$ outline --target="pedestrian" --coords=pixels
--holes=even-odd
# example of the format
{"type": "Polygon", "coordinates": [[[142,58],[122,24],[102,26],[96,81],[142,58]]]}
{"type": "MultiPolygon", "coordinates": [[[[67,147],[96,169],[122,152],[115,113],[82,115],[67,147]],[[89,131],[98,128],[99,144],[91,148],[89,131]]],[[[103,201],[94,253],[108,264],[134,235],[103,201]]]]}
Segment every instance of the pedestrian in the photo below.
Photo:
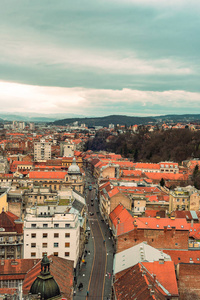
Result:
{"type": "Polygon", "coordinates": [[[87,291],[87,296],[89,296],[89,291],[87,291]]]}

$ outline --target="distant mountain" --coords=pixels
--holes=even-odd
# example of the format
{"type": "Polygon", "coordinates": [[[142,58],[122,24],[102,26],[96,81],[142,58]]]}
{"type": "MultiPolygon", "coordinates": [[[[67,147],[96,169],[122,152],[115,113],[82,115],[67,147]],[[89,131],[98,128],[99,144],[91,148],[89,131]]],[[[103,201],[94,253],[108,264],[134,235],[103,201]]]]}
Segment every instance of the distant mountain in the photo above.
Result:
{"type": "Polygon", "coordinates": [[[173,115],[156,116],[154,118],[159,121],[160,121],[164,122],[162,121],[177,122],[199,122],[200,120],[200,114],[191,114],[175,115],[175,114],[173,115]]]}
{"type": "Polygon", "coordinates": [[[102,117],[84,118],[71,118],[60,120],[54,122],[55,125],[61,125],[63,126],[67,124],[72,124],[72,123],[77,121],[79,124],[84,123],[88,126],[90,127],[97,126],[101,126],[108,127],[109,123],[110,124],[118,125],[116,124],[122,125],[126,125],[128,126],[136,124],[146,124],[150,122],[156,123],[156,119],[152,117],[135,117],[120,115],[111,115],[109,116],[102,117]]]}
{"type": "Polygon", "coordinates": [[[62,118],[71,117],[81,117],[83,116],[72,114],[65,114],[61,113],[55,114],[43,114],[27,112],[25,113],[16,113],[14,114],[6,112],[1,113],[0,111],[0,122],[5,121],[16,121],[35,122],[53,122],[62,118]]]}

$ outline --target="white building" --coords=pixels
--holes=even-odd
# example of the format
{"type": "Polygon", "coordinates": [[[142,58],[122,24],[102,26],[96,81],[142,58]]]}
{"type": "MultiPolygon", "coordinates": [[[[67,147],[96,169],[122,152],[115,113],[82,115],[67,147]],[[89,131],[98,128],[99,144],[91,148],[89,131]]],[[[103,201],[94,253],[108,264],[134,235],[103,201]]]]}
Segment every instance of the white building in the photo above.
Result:
{"type": "Polygon", "coordinates": [[[36,161],[47,160],[51,159],[51,143],[49,142],[47,142],[43,139],[41,139],[40,142],[35,142],[34,145],[34,160],[36,161]]]}
{"type": "Polygon", "coordinates": [[[27,210],[27,214],[24,220],[24,258],[42,258],[44,254],[51,255],[57,256],[69,259],[74,261],[74,267],[76,267],[79,256],[80,222],[79,224],[78,214],[73,213],[60,213],[63,209],[62,207],[48,206],[41,206],[31,209],[27,210]]]}

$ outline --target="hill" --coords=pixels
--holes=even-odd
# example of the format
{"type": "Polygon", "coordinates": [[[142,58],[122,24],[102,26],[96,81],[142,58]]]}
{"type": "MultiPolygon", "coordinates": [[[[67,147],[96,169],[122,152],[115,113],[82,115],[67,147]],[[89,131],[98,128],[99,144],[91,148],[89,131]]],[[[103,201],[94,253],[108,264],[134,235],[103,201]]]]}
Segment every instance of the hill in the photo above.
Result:
{"type": "Polygon", "coordinates": [[[199,122],[200,120],[200,114],[189,114],[177,115],[173,114],[175,115],[169,115],[157,116],[153,117],[158,121],[162,121],[161,122],[165,121],[166,123],[166,121],[171,122],[199,122]]]}
{"type": "Polygon", "coordinates": [[[85,118],[69,118],[55,121],[53,124],[57,125],[61,125],[63,126],[67,124],[71,124],[74,122],[78,121],[79,124],[84,123],[89,127],[100,126],[108,127],[109,124],[120,125],[124,125],[128,126],[136,124],[146,124],[150,122],[155,123],[156,119],[152,117],[135,117],[120,115],[112,115],[103,117],[85,118]]]}

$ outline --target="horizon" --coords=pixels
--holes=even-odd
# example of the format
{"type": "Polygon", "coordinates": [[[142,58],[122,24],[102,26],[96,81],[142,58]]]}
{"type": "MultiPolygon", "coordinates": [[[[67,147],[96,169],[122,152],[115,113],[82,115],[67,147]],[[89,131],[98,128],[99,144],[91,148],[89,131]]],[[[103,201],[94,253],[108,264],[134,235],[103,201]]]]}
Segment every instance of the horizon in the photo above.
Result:
{"type": "Polygon", "coordinates": [[[200,3],[196,0],[187,1],[157,0],[150,1],[144,0],[107,0],[83,1],[77,0],[73,3],[62,0],[57,2],[46,0],[28,3],[24,0],[14,1],[4,1],[0,15],[1,35],[0,78],[0,99],[2,114],[8,112],[12,114],[24,113],[80,115],[86,117],[100,117],[108,115],[123,115],[141,117],[190,114],[195,114],[200,108],[200,91],[199,82],[200,78],[199,61],[200,57],[199,50],[200,42],[198,38],[200,28],[199,23],[200,3]]]}

